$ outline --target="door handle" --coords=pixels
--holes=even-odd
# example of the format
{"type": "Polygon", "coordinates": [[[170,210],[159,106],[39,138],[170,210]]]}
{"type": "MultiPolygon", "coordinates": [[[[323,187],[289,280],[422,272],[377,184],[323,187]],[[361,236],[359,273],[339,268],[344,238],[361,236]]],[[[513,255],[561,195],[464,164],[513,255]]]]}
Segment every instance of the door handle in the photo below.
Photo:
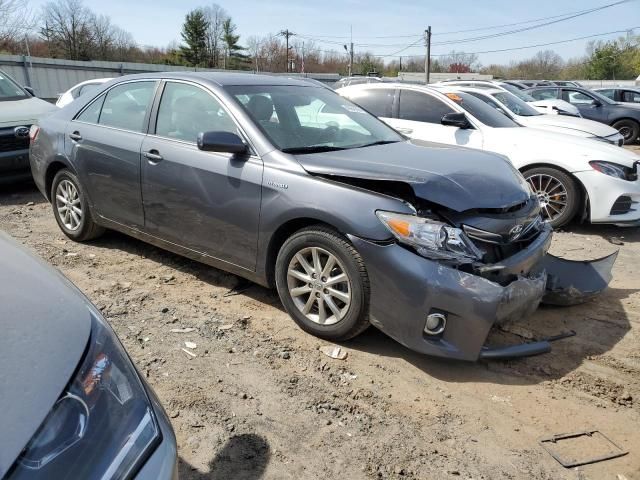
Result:
{"type": "Polygon", "coordinates": [[[146,152],[143,152],[144,157],[148,159],[150,163],[155,164],[163,160],[163,158],[159,153],[157,150],[150,150],[146,152]]]}
{"type": "Polygon", "coordinates": [[[408,135],[412,134],[413,133],[413,129],[409,128],[397,128],[397,131],[403,134],[408,135]]]}
{"type": "Polygon", "coordinates": [[[74,132],[69,134],[69,138],[73,140],[74,141],[78,141],[82,140],[82,137],[78,131],[74,131],[74,132]]]}

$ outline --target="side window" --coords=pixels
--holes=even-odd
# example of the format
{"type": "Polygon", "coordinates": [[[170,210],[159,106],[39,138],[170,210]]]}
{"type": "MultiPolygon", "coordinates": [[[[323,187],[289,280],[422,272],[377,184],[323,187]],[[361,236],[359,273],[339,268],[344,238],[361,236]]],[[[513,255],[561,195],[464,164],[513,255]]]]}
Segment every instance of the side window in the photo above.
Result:
{"type": "Polygon", "coordinates": [[[442,101],[428,94],[410,90],[401,90],[400,95],[400,102],[399,119],[423,122],[440,124],[443,116],[448,113],[452,113],[454,111],[442,101]]]}
{"type": "Polygon", "coordinates": [[[527,92],[537,100],[557,99],[557,89],[553,89],[540,89],[533,91],[527,92]]]}
{"type": "Polygon", "coordinates": [[[590,96],[578,91],[570,90],[563,90],[563,98],[567,101],[574,105],[589,105],[593,103],[594,99],[590,96]]]}
{"type": "Polygon", "coordinates": [[[80,115],[76,117],[76,120],[88,123],[97,124],[99,120],[100,114],[104,100],[106,95],[102,95],[92,102],[80,115]]]}
{"type": "Polygon", "coordinates": [[[144,123],[156,85],[156,81],[142,81],[123,84],[115,87],[108,91],[105,99],[99,119],[98,124],[138,132],[144,132],[144,123]]]}
{"type": "Polygon", "coordinates": [[[208,92],[199,87],[181,83],[168,82],[164,89],[160,103],[156,125],[156,135],[195,143],[200,132],[211,131],[220,131],[237,133],[237,127],[219,102],[208,92]]]}
{"type": "Polygon", "coordinates": [[[77,96],[79,96],[93,90],[97,89],[101,84],[94,83],[90,83],[82,86],[79,90],[77,96]]]}
{"type": "Polygon", "coordinates": [[[605,90],[598,90],[598,94],[599,93],[604,96],[611,99],[611,100],[615,100],[614,95],[614,90],[612,89],[607,89],[605,90]]]}
{"type": "Polygon", "coordinates": [[[378,117],[392,117],[392,107],[395,90],[391,88],[381,88],[379,89],[369,89],[355,92],[349,94],[349,99],[374,115],[378,117]]]}
{"type": "Polygon", "coordinates": [[[623,91],[622,94],[622,102],[640,103],[640,92],[628,91],[623,91]]]}

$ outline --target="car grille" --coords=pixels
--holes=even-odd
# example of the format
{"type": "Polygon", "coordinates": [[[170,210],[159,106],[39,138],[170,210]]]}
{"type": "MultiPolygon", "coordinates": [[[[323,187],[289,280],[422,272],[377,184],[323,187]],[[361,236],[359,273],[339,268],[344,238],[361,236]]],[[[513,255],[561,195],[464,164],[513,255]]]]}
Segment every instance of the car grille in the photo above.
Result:
{"type": "Polygon", "coordinates": [[[489,264],[497,263],[515,254],[529,246],[538,236],[543,224],[540,218],[539,218],[527,225],[519,236],[515,240],[510,240],[503,235],[474,228],[467,225],[463,225],[463,229],[466,234],[472,241],[476,247],[484,253],[483,262],[489,264]]]}
{"type": "Polygon", "coordinates": [[[631,197],[623,195],[619,197],[611,208],[610,215],[623,215],[635,210],[631,208],[636,202],[632,201],[631,197]]]}
{"type": "Polygon", "coordinates": [[[0,152],[9,152],[28,149],[29,147],[29,138],[17,138],[14,133],[13,128],[7,129],[0,130],[0,152]]]}

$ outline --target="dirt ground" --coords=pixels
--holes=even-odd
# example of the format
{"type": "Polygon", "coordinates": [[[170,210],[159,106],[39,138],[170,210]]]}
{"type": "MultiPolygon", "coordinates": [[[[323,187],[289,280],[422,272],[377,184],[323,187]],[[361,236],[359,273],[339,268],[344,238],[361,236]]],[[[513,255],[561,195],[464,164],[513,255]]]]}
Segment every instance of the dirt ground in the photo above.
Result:
{"type": "MultiPolygon", "coordinates": [[[[530,318],[496,332],[493,338],[514,342],[576,330],[577,336],[554,343],[551,354],[522,360],[471,364],[438,360],[413,353],[372,328],[358,338],[341,346],[349,353],[345,361],[331,359],[318,350],[327,343],[301,332],[283,311],[275,292],[244,282],[230,275],[112,232],[86,245],[67,241],[55,223],[50,207],[31,184],[0,192],[0,227],[60,269],[101,309],[164,404],[177,434],[181,479],[445,479],[640,479],[640,230],[578,225],[555,235],[553,252],[576,258],[596,258],[620,249],[610,289],[596,300],[578,307],[541,309],[530,318]],[[629,453],[621,458],[566,470],[540,446],[539,440],[552,434],[598,429],[629,453]],[[193,357],[184,353],[185,341],[196,343],[193,357]]],[[[592,457],[602,453],[594,442],[581,444],[579,454],[592,457]]]]}

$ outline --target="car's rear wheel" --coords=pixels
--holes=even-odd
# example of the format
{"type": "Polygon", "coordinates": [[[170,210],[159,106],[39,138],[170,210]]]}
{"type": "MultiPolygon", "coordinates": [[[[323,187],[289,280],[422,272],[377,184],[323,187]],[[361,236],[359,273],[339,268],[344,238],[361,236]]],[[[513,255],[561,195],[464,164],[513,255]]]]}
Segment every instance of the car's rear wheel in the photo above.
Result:
{"type": "Polygon", "coordinates": [[[543,217],[555,228],[563,226],[570,222],[575,216],[578,210],[580,203],[580,191],[574,180],[566,173],[560,170],[549,167],[537,167],[522,172],[525,178],[540,201],[543,217]]]}
{"type": "Polygon", "coordinates": [[[355,337],[369,326],[368,314],[369,302],[369,282],[364,262],[357,251],[347,239],[332,229],[324,226],[313,226],[301,230],[293,234],[282,246],[277,257],[275,270],[276,286],[283,305],[289,314],[303,330],[321,338],[333,341],[342,341],[355,337]]]}
{"type": "Polygon", "coordinates": [[[85,241],[98,237],[104,232],[104,228],[96,224],[93,219],[83,190],[75,174],[67,169],[62,169],[54,177],[51,188],[51,199],[53,208],[54,216],[59,226],[66,236],[75,241],[85,241]]]}
{"type": "Polygon", "coordinates": [[[616,122],[613,124],[613,128],[617,129],[623,137],[625,145],[632,143],[637,140],[640,134],[640,124],[632,120],[625,119],[616,122]]]}

